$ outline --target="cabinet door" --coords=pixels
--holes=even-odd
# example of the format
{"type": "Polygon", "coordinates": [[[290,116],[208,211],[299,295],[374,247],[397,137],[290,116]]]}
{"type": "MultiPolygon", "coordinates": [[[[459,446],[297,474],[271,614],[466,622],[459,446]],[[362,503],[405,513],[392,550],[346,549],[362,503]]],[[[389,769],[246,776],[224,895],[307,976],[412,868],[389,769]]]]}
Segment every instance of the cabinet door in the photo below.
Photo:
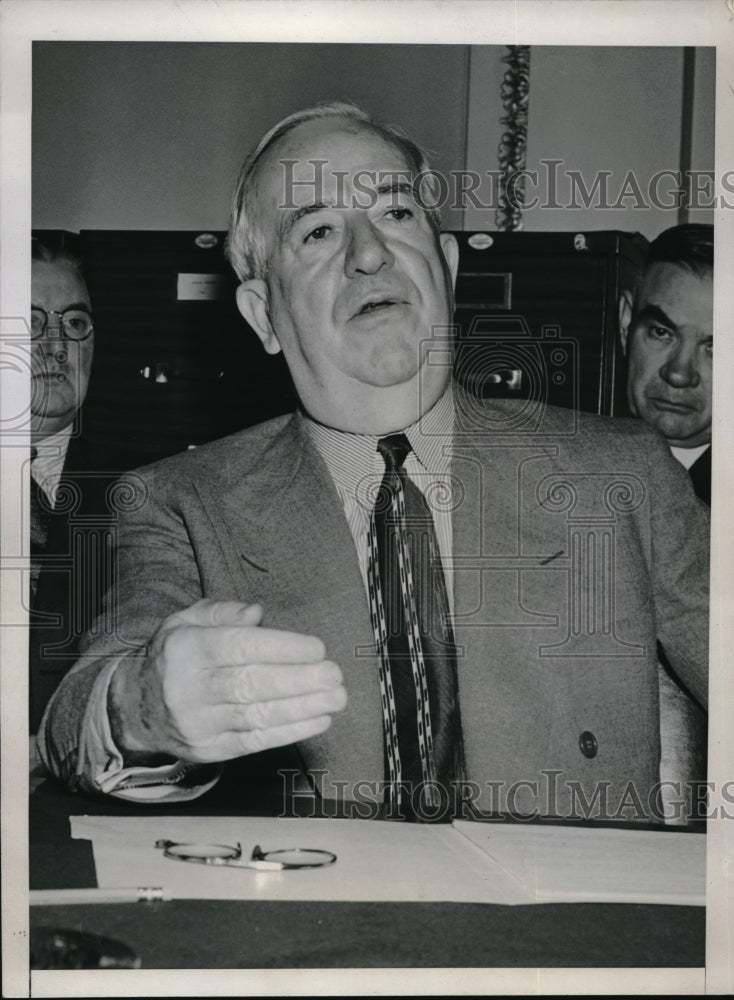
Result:
{"type": "Polygon", "coordinates": [[[294,399],[290,379],[281,358],[269,356],[237,310],[235,296],[237,281],[223,257],[224,233],[82,231],[86,273],[95,317],[96,342],[94,367],[85,412],[90,434],[155,458],[222,436],[293,408],[294,399]]]}
{"type": "Polygon", "coordinates": [[[457,233],[460,245],[460,267],[456,290],[458,331],[457,378],[478,395],[541,399],[551,404],[600,413],[618,412],[620,396],[620,361],[617,343],[617,299],[621,287],[642,258],[636,244],[623,234],[605,232],[589,234],[546,234],[518,233],[480,234],[492,240],[483,250],[471,245],[487,243],[474,234],[457,233]]]}

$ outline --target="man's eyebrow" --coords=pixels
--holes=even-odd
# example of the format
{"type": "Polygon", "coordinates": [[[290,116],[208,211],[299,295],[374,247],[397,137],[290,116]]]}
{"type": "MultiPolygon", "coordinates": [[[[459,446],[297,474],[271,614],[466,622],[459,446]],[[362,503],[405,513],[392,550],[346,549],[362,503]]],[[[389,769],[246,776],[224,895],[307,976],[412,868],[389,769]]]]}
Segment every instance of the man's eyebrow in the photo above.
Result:
{"type": "MultiPolygon", "coordinates": [[[[64,306],[61,310],[50,310],[53,311],[62,313],[71,310],[80,310],[85,311],[91,314],[91,308],[89,304],[85,302],[75,302],[64,306]]],[[[49,312],[39,305],[32,304],[31,309],[41,309],[45,312],[49,312]]]]}
{"type": "Polygon", "coordinates": [[[289,214],[282,220],[280,228],[280,235],[283,239],[301,219],[324,209],[328,207],[325,203],[320,202],[304,206],[298,208],[289,214]]]}
{"type": "Polygon", "coordinates": [[[677,329],[677,325],[665,312],[661,307],[651,303],[646,303],[636,315],[635,322],[638,323],[653,320],[672,329],[677,329]]]}
{"type": "MultiPolygon", "coordinates": [[[[416,194],[414,185],[406,181],[388,180],[375,187],[375,192],[379,195],[401,193],[407,194],[415,200],[416,194]]],[[[402,172],[395,172],[399,174],[402,172]]]]}

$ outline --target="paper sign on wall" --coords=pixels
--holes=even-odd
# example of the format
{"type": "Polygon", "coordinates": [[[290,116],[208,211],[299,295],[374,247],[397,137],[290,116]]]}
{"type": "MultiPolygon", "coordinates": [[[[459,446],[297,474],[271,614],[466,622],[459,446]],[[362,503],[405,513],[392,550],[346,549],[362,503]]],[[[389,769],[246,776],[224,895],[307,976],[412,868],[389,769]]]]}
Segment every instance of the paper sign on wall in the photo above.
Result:
{"type": "Polygon", "coordinates": [[[216,300],[222,297],[224,282],[223,276],[218,274],[179,273],[177,279],[177,300],[216,300]]]}

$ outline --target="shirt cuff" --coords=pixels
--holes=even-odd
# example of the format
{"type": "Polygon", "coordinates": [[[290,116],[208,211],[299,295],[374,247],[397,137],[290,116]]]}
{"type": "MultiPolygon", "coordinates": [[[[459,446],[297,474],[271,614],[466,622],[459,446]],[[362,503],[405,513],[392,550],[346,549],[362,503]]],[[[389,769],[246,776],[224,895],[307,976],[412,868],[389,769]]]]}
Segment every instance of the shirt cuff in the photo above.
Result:
{"type": "Polygon", "coordinates": [[[221,775],[222,764],[192,764],[180,760],[162,766],[148,767],[141,766],[125,767],[122,755],[113,740],[107,709],[108,690],[113,674],[123,657],[117,657],[110,661],[99,674],[92,689],[84,720],[77,773],[83,783],[84,775],[94,791],[121,798],[139,801],[183,801],[197,798],[213,787],[221,775]]]}

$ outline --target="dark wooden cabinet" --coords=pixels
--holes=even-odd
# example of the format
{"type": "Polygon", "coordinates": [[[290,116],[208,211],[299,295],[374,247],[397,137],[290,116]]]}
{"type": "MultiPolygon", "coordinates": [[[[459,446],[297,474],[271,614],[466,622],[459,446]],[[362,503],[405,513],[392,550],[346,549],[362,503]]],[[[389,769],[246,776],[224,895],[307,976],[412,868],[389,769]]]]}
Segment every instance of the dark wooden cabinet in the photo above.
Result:
{"type": "Polygon", "coordinates": [[[456,319],[460,327],[457,343],[456,369],[458,378],[480,397],[500,395],[542,399],[551,404],[609,415],[626,414],[623,362],[618,343],[618,301],[621,290],[632,285],[648,244],[642,236],[610,231],[554,233],[510,233],[456,232],[460,247],[460,267],[456,291],[456,319]]]}
{"type": "Polygon", "coordinates": [[[82,231],[80,235],[85,270],[94,311],[96,336],[94,369],[85,409],[87,432],[98,439],[107,439],[148,461],[208,441],[292,409],[296,402],[283,358],[269,356],[239,313],[235,299],[236,279],[224,257],[224,233],[82,231]]]}
{"type": "MultiPolygon", "coordinates": [[[[93,373],[84,410],[84,434],[94,443],[114,449],[119,463],[131,467],[212,439],[292,409],[296,398],[282,356],[268,356],[235,307],[236,279],[224,258],[224,232],[82,231],[78,235],[37,231],[37,235],[66,243],[82,256],[94,312],[96,341],[93,373]]],[[[593,231],[582,233],[455,233],[460,245],[460,267],[456,292],[456,376],[478,396],[506,395],[541,399],[556,405],[609,414],[626,413],[617,339],[617,301],[621,289],[632,282],[647,245],[642,237],[616,232],[593,231]]]]}

